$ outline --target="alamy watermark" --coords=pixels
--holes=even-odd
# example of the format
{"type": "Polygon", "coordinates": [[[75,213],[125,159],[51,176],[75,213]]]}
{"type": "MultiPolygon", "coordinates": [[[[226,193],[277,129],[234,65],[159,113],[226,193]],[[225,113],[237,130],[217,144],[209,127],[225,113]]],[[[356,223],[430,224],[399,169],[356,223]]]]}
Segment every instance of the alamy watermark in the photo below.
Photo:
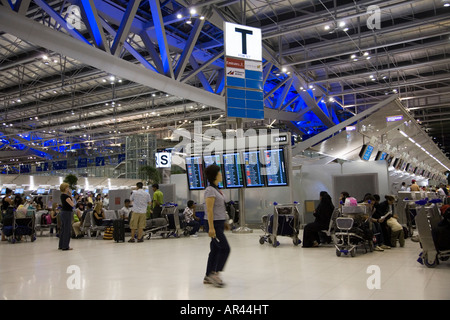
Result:
{"type": "Polygon", "coordinates": [[[368,6],[366,13],[370,15],[369,16],[366,22],[367,27],[372,30],[377,29],[381,29],[381,10],[379,6],[375,5],[372,5],[368,6]]]}
{"type": "Polygon", "coordinates": [[[370,274],[366,282],[367,288],[371,290],[377,289],[381,289],[381,270],[379,266],[375,265],[371,265],[367,267],[366,272],[368,274],[370,274]]]}
{"type": "MultiPolygon", "coordinates": [[[[240,129],[232,130],[228,130],[225,134],[220,130],[216,128],[210,128],[203,132],[204,124],[200,121],[195,121],[193,133],[183,128],[173,130],[172,140],[179,141],[174,147],[172,151],[172,155],[180,155],[183,157],[197,156],[202,157],[249,150],[255,151],[279,149],[280,145],[280,138],[282,135],[277,128],[269,131],[266,129],[260,129],[256,130],[252,128],[246,130],[240,129]]],[[[273,166],[278,163],[269,158],[269,153],[259,152],[259,162],[262,166],[261,171],[263,175],[269,173],[276,173],[281,168],[273,166]]],[[[258,163],[258,157],[249,157],[247,160],[251,166],[258,163]]],[[[285,142],[290,143],[290,141],[285,142]]]]}
{"type": "Polygon", "coordinates": [[[81,12],[79,6],[75,5],[70,5],[67,10],[65,15],[66,17],[66,27],[71,30],[75,29],[80,30],[81,28],[81,12]]]}
{"type": "Polygon", "coordinates": [[[81,270],[79,266],[77,265],[71,265],[67,267],[66,272],[66,273],[70,274],[66,281],[66,285],[68,289],[73,290],[75,289],[80,290],[81,288],[81,270]]]}

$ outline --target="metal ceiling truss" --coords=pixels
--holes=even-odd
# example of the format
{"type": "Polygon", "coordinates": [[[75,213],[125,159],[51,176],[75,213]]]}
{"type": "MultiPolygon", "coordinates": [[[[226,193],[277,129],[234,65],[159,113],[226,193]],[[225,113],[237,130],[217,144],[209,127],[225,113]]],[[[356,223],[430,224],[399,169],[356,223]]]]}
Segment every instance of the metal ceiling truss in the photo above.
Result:
{"type": "MultiPolygon", "coordinates": [[[[404,97],[441,95],[448,83],[448,45],[445,41],[449,34],[448,13],[441,8],[421,1],[395,0],[382,2],[374,0],[333,2],[279,1],[276,6],[269,1],[167,0],[54,0],[0,0],[0,38],[0,42],[10,43],[0,58],[0,71],[7,76],[0,78],[0,121],[5,124],[4,139],[14,139],[27,132],[35,133],[39,141],[52,138],[42,136],[44,130],[52,129],[67,144],[82,142],[84,133],[97,135],[98,141],[107,138],[109,129],[118,130],[118,124],[101,126],[101,118],[120,119],[121,136],[146,128],[150,131],[157,130],[146,126],[148,110],[159,111],[162,116],[151,124],[164,130],[175,118],[218,117],[225,111],[225,89],[223,22],[227,21],[261,27],[263,34],[263,70],[265,117],[270,122],[275,118],[306,139],[344,122],[394,93],[404,97]],[[382,30],[370,30],[366,27],[367,9],[371,5],[379,5],[382,11],[382,30]],[[331,23],[337,25],[344,18],[350,23],[347,31],[324,32],[323,27],[331,23]],[[174,104],[182,105],[193,101],[197,107],[206,106],[205,110],[166,111],[174,104]],[[370,61],[350,62],[349,55],[367,51],[377,55],[370,61]],[[37,62],[44,53],[59,63],[44,70],[37,62]],[[155,93],[168,95],[166,104],[162,98],[149,109],[148,102],[155,93]],[[113,100],[126,102],[122,107],[106,108],[109,94],[113,100]],[[124,80],[122,84],[110,84],[101,80],[110,75],[124,80]],[[378,70],[389,74],[390,79],[369,79],[378,70]],[[21,38],[21,46],[3,35],[8,34],[21,38]],[[33,119],[39,112],[46,113],[38,122],[33,119]],[[135,100],[128,98],[134,95],[141,97],[135,100]],[[82,122],[88,127],[79,127],[82,122]]],[[[429,124],[436,121],[431,117],[423,117],[429,124]]]]}

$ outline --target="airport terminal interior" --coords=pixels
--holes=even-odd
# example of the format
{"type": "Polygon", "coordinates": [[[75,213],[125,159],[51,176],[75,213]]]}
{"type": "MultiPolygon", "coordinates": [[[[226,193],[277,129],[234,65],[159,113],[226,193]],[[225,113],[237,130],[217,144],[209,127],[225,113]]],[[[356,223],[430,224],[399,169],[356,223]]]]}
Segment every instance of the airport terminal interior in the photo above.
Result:
{"type": "Polygon", "coordinates": [[[450,0],[307,0],[0,0],[0,187],[1,191],[0,300],[139,300],[220,301],[331,300],[450,300],[450,111],[450,0]]]}

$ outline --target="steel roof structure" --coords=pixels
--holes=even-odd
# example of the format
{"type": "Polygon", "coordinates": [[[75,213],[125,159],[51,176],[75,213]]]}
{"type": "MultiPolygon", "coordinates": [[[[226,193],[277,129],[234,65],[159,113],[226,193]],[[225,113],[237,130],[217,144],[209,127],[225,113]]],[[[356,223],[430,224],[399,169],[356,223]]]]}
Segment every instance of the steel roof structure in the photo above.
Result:
{"type": "Polygon", "coordinates": [[[223,117],[225,110],[225,88],[223,25],[225,21],[261,28],[263,41],[265,121],[248,121],[247,127],[276,127],[290,129],[305,140],[348,120],[393,95],[397,95],[404,107],[448,158],[450,154],[450,90],[450,2],[446,0],[336,1],[312,0],[205,0],[201,1],[149,0],[0,0],[0,167],[85,156],[119,154],[123,152],[124,137],[138,133],[154,132],[160,139],[169,137],[174,129],[179,127],[192,128],[194,120],[217,124],[224,130],[232,125],[223,117]]]}

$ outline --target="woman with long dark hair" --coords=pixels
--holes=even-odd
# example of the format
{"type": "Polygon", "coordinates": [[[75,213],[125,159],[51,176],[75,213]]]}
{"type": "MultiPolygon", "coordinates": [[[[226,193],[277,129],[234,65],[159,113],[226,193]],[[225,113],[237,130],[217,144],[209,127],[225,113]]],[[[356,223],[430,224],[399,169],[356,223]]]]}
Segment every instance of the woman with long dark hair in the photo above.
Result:
{"type": "Polygon", "coordinates": [[[230,247],[224,233],[225,227],[225,223],[227,216],[225,198],[223,194],[218,187],[219,182],[222,181],[222,175],[219,166],[212,164],[205,169],[206,177],[210,185],[205,190],[205,195],[204,193],[209,230],[208,234],[211,238],[210,249],[204,281],[205,284],[212,284],[217,287],[222,287],[224,284],[218,273],[223,271],[226,262],[230,252],[230,247]]]}
{"type": "Polygon", "coordinates": [[[308,224],[304,227],[303,238],[303,247],[317,247],[320,242],[320,234],[321,230],[327,230],[334,210],[334,206],[331,197],[327,192],[323,191],[320,194],[320,202],[318,206],[314,212],[315,220],[314,222],[308,224]]]}

